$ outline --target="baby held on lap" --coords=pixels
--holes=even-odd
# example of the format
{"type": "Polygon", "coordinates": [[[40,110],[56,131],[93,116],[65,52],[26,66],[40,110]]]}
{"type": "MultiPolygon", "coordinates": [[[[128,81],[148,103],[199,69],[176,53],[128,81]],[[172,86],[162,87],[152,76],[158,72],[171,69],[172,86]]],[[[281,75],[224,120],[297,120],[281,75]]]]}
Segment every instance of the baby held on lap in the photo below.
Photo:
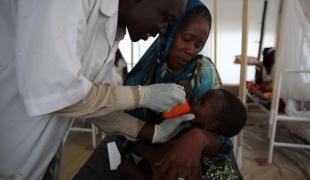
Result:
{"type": "MultiPolygon", "coordinates": [[[[234,95],[225,90],[221,89],[213,89],[206,92],[199,101],[190,104],[190,109],[191,113],[195,114],[195,119],[190,122],[189,128],[198,128],[213,132],[224,136],[231,137],[237,134],[241,131],[245,124],[247,117],[245,108],[242,102],[234,95]]],[[[132,163],[128,162],[123,163],[120,165],[117,173],[118,179],[128,178],[129,177],[143,179],[150,179],[153,173],[151,166],[155,163],[160,161],[165,153],[169,148],[170,144],[175,143],[173,142],[178,139],[176,137],[175,140],[171,140],[170,142],[162,144],[155,144],[155,145],[144,142],[139,142],[133,143],[129,145],[129,151],[140,156],[144,159],[136,165],[132,163]]],[[[182,135],[185,130],[178,135],[182,135]]]]}

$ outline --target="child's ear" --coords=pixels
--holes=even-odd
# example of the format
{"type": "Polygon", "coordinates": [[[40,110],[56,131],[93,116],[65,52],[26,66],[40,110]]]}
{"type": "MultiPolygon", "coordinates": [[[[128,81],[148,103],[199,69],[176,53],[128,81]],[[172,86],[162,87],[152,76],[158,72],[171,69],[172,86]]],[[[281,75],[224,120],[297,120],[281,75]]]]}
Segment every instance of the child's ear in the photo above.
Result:
{"type": "Polygon", "coordinates": [[[210,121],[208,124],[208,128],[211,129],[216,129],[216,128],[218,124],[218,122],[216,121],[210,121]]]}

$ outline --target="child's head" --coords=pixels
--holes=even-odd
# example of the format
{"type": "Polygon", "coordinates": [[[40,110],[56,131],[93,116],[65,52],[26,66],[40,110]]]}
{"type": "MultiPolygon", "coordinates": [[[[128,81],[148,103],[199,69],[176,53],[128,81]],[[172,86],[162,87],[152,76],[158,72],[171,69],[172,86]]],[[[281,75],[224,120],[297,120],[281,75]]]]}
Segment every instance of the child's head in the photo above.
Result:
{"type": "Polygon", "coordinates": [[[221,89],[214,89],[206,92],[203,96],[200,101],[195,103],[191,104],[191,111],[195,114],[196,118],[192,122],[193,126],[196,126],[204,129],[210,131],[226,136],[231,137],[237,134],[244,127],[247,117],[245,108],[243,104],[237,97],[225,90],[221,89]]]}
{"type": "Polygon", "coordinates": [[[168,63],[169,67],[173,68],[178,69],[182,68],[188,63],[195,57],[196,57],[203,47],[208,38],[211,26],[211,16],[209,11],[206,7],[202,6],[198,6],[194,8],[188,13],[187,13],[181,26],[176,33],[174,41],[169,53],[168,59],[168,63]]]}

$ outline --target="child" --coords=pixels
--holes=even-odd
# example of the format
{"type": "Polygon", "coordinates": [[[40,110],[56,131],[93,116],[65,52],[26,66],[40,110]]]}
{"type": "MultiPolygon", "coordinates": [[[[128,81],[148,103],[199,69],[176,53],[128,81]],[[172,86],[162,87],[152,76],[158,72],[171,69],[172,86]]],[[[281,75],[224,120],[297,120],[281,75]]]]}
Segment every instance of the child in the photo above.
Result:
{"type": "Polygon", "coordinates": [[[263,61],[258,63],[256,66],[255,80],[255,84],[249,87],[249,88],[250,93],[258,97],[261,103],[266,105],[269,109],[270,104],[270,100],[272,97],[272,82],[274,74],[274,70],[273,66],[275,62],[275,49],[270,47],[271,48],[265,48],[263,52],[263,61]],[[263,100],[267,100],[267,102],[265,101],[263,100]]]}
{"type": "MultiPolygon", "coordinates": [[[[231,137],[237,134],[242,129],[245,124],[246,120],[246,112],[245,108],[243,104],[237,97],[225,90],[221,89],[213,89],[206,92],[203,96],[200,101],[192,103],[190,107],[192,113],[195,114],[195,119],[190,122],[190,128],[199,128],[219,134],[231,137]]],[[[149,166],[159,161],[172,143],[178,139],[177,139],[164,144],[154,145],[149,144],[144,142],[138,142],[134,143],[129,146],[129,151],[146,159],[142,161],[137,165],[143,164],[141,169],[137,168],[134,164],[127,162],[120,165],[117,174],[117,179],[148,179],[152,176],[152,171],[149,166]]],[[[201,178],[202,173],[201,171],[200,176],[201,178]]]]}

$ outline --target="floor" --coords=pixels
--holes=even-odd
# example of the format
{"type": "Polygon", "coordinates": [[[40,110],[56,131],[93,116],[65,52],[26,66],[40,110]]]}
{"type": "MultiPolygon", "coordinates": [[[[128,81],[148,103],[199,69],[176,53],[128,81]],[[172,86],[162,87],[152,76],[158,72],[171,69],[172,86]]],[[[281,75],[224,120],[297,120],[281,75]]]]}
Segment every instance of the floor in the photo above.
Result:
{"type": "MultiPolygon", "coordinates": [[[[286,180],[305,180],[310,179],[310,163],[307,162],[310,160],[310,151],[304,151],[293,149],[276,148],[273,162],[270,166],[267,162],[268,143],[266,122],[268,117],[265,113],[257,108],[250,107],[248,111],[248,121],[244,131],[243,159],[241,171],[245,180],[279,180],[277,179],[286,180]]],[[[91,138],[90,134],[71,134],[65,146],[64,159],[60,179],[65,180],[71,179],[81,166],[85,162],[92,152],[91,143],[91,138]]]]}
{"type": "Polygon", "coordinates": [[[62,164],[61,172],[60,176],[60,180],[67,180],[72,179],[72,178],[76,173],[82,165],[88,158],[91,154],[93,150],[91,142],[91,135],[90,133],[86,133],[78,134],[74,131],[73,133],[69,135],[68,139],[65,145],[64,154],[64,158],[62,164]]]}
{"type": "MultiPolygon", "coordinates": [[[[248,122],[244,132],[243,156],[242,167],[241,171],[244,179],[249,180],[279,180],[277,179],[286,180],[305,180],[310,179],[310,163],[307,162],[310,160],[310,151],[286,148],[281,148],[279,147],[275,148],[275,151],[272,164],[267,164],[268,150],[269,140],[267,137],[267,124],[268,118],[266,114],[262,111],[256,108],[248,108],[248,122]]],[[[283,133],[283,129],[286,133],[286,128],[282,128],[288,124],[279,124],[277,139],[285,141],[292,138],[283,133]]]]}

